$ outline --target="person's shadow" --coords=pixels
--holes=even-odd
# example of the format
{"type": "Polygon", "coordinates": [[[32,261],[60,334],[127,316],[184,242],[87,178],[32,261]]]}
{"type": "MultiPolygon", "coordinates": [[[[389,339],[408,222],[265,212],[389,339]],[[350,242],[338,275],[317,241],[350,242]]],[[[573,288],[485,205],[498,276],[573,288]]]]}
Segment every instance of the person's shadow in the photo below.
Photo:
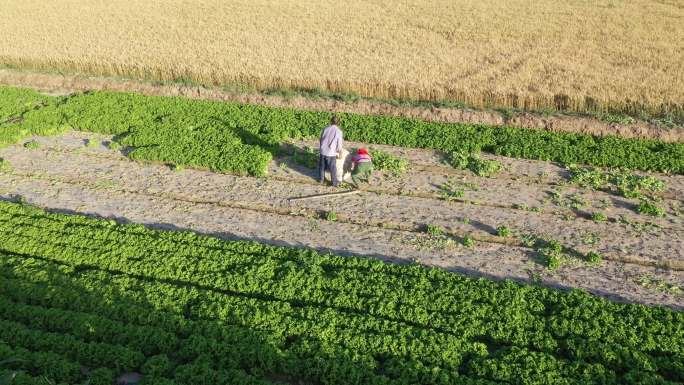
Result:
{"type": "Polygon", "coordinates": [[[215,116],[210,118],[210,119],[219,123],[228,130],[230,130],[237,135],[244,144],[257,146],[271,153],[274,157],[278,154],[279,146],[277,143],[272,143],[265,140],[260,136],[240,126],[230,124],[229,122],[224,119],[215,116]]]}

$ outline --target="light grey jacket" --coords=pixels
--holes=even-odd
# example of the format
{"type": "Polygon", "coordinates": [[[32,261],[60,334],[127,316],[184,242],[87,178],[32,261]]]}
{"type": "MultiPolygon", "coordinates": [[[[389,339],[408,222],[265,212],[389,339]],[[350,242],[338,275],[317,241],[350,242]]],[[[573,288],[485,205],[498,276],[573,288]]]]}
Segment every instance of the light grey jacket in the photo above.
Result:
{"type": "Polygon", "coordinates": [[[331,125],[324,128],[321,135],[319,147],[321,155],[326,156],[336,156],[338,152],[342,150],[344,142],[342,130],[338,126],[334,125],[331,125]]]}

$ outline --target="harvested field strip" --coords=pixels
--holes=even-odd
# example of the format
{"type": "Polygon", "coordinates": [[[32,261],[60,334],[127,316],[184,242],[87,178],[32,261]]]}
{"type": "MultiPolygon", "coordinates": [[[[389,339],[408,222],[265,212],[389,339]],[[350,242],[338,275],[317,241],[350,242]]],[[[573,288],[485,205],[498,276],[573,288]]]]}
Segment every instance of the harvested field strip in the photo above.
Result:
{"type": "MultiPolygon", "coordinates": [[[[565,220],[572,219],[592,221],[590,214],[579,210],[570,211],[556,208],[556,210],[543,210],[536,207],[535,208],[525,207],[515,203],[497,203],[494,201],[488,201],[459,198],[450,198],[446,201],[456,204],[460,203],[473,206],[479,206],[512,210],[534,213],[541,215],[551,215],[564,218],[565,220]]],[[[429,191],[423,192],[404,189],[396,189],[384,188],[381,186],[361,186],[357,190],[376,194],[381,196],[385,195],[403,197],[418,198],[430,200],[444,200],[438,191],[429,191]]],[[[668,225],[668,222],[657,220],[660,218],[652,218],[644,219],[642,215],[640,219],[629,218],[629,223],[637,226],[642,225],[646,226],[651,225],[655,225],[658,229],[677,231],[684,231],[684,227],[668,225]]],[[[317,186],[319,183],[306,178],[296,179],[289,177],[275,175],[268,178],[284,182],[302,184],[317,186]]],[[[674,203],[679,202],[676,196],[669,193],[653,194],[666,200],[670,200],[674,203]]],[[[617,223],[626,217],[621,214],[621,218],[613,217],[606,218],[606,222],[617,223]]],[[[559,186],[567,187],[566,184],[561,185],[550,184],[539,186],[552,188],[559,186]]]]}
{"type": "MultiPolygon", "coordinates": [[[[147,159],[208,168],[212,170],[263,176],[279,144],[286,140],[317,137],[321,128],[327,123],[330,114],[247,105],[134,95],[130,94],[97,92],[64,98],[50,98],[42,108],[25,112],[20,121],[2,127],[24,135],[49,133],[70,127],[85,131],[119,135],[121,144],[132,149],[128,155],[133,159],[147,159]]],[[[641,139],[625,139],[609,136],[605,137],[491,126],[427,122],[402,118],[341,114],[346,136],[350,140],[407,147],[430,148],[446,152],[481,150],[503,156],[615,167],[684,173],[684,144],[641,139]]],[[[0,111],[14,110],[25,101],[19,101],[16,89],[0,94],[0,111]]],[[[35,104],[44,97],[35,93],[35,104]]],[[[17,139],[13,136],[3,141],[7,143],[17,139]]]]}
{"type": "MultiPolygon", "coordinates": [[[[69,353],[71,359],[111,380],[124,369],[140,371],[154,383],[193,384],[211,382],[228,374],[251,383],[267,383],[273,374],[307,382],[383,384],[400,380],[417,384],[460,383],[464,381],[548,383],[549,379],[571,383],[635,383],[647,379],[665,384],[681,381],[684,374],[676,364],[684,352],[680,341],[684,336],[682,313],[665,309],[614,303],[577,291],[565,292],[511,283],[476,279],[414,265],[395,265],[369,259],[324,255],[311,251],[266,246],[251,242],[228,242],[187,232],[167,232],[62,214],[49,214],[32,207],[0,202],[0,304],[13,310],[4,324],[3,336],[23,335],[0,350],[65,351],[87,341],[94,350],[98,343],[117,344],[121,349],[95,350],[92,355],[69,353]],[[135,344],[126,338],[144,330],[148,328],[151,345],[145,353],[128,354],[135,344]],[[82,319],[122,331],[117,334],[100,334],[99,330],[77,329],[67,319],[82,319]],[[41,323],[66,310],[63,322],[41,323]],[[540,373],[539,362],[546,363],[540,373]]],[[[36,366],[30,374],[36,376],[54,373],[36,366]]],[[[88,374],[65,372],[81,381],[86,381],[88,374]]]]}
{"type": "MultiPolygon", "coordinates": [[[[121,192],[138,195],[163,198],[186,203],[218,206],[286,216],[302,216],[317,220],[324,220],[328,211],[322,210],[302,208],[294,210],[293,208],[282,208],[265,205],[252,204],[238,201],[214,200],[183,196],[171,193],[151,193],[143,191],[126,189],[119,187],[107,187],[108,192],[121,192]]],[[[655,259],[645,259],[643,255],[624,255],[608,253],[603,253],[603,258],[611,261],[678,271],[684,271],[684,261],[680,259],[671,259],[667,257],[655,259]]],[[[498,236],[480,231],[468,232],[455,229],[444,229],[442,233],[447,237],[451,237],[457,241],[469,237],[476,241],[511,246],[534,249],[533,245],[528,244],[522,240],[498,236]]],[[[342,214],[336,214],[336,222],[366,227],[371,226],[383,229],[388,229],[413,233],[425,233],[425,225],[393,222],[389,219],[374,222],[342,214]]],[[[26,174],[21,176],[77,185],[89,188],[101,188],[99,184],[74,179],[54,178],[43,175],[33,174],[26,174]]],[[[674,228],[670,229],[661,227],[662,230],[669,230],[676,233],[684,231],[680,228],[674,228]]],[[[574,249],[573,253],[579,254],[580,261],[583,256],[574,249]]]]}
{"type": "MultiPolygon", "coordinates": [[[[541,171],[536,170],[537,175],[525,169],[517,170],[508,168],[519,168],[521,164],[515,164],[516,160],[502,157],[487,156],[504,164],[503,170],[488,180],[507,183],[513,182],[531,185],[538,185],[540,189],[571,188],[580,187],[575,183],[571,183],[568,179],[568,170],[556,165],[546,164],[548,170],[541,171]]],[[[298,164],[291,155],[287,155],[292,149],[293,144],[288,143],[283,150],[279,150],[279,155],[275,156],[267,172],[269,179],[315,185],[316,183],[312,176],[315,169],[298,164]],[[306,171],[311,175],[293,175],[281,173],[284,166],[306,171]]],[[[434,159],[430,158],[413,161],[409,159],[410,171],[415,174],[439,175],[464,179],[483,180],[466,171],[459,170],[434,159]]],[[[430,189],[409,189],[402,188],[402,178],[392,178],[395,180],[385,180],[383,185],[361,186],[362,190],[384,194],[431,198],[438,197],[438,190],[430,189]]],[[[647,175],[665,181],[666,190],[651,192],[652,196],[675,201],[680,198],[679,188],[684,186],[684,180],[677,179],[676,175],[656,173],[639,173],[635,175],[647,175]]],[[[71,144],[65,147],[54,143],[45,143],[44,149],[52,152],[69,153],[83,150],[80,145],[76,147],[71,144]]],[[[112,159],[121,159],[118,153],[98,151],[82,151],[84,155],[95,158],[112,159]]],[[[517,208],[512,204],[508,205],[492,202],[455,198],[454,201],[506,208],[517,208]]],[[[108,147],[116,139],[106,135],[82,140],[86,142],[92,140],[96,142],[97,147],[108,147]]],[[[389,151],[402,158],[407,148],[383,146],[383,151],[389,151]]],[[[138,159],[140,163],[160,165],[169,163],[159,161],[138,159]]],[[[369,147],[366,143],[355,142],[350,145],[360,147],[369,147]]],[[[208,167],[194,166],[193,169],[211,171],[208,167]]],[[[305,142],[300,150],[310,148],[311,142],[305,142]]],[[[598,190],[611,195],[615,195],[612,191],[598,190]]],[[[409,151],[418,151],[416,148],[409,151]]]]}
{"type": "MultiPolygon", "coordinates": [[[[128,223],[141,223],[163,230],[191,230],[229,240],[253,240],[276,246],[308,248],[340,255],[370,257],[396,263],[415,262],[473,276],[515,280],[534,283],[554,288],[583,288],[595,294],[615,301],[670,306],[675,309],[684,309],[679,282],[684,282],[684,272],[620,263],[604,259],[600,264],[567,263],[555,271],[550,271],[534,253],[528,249],[492,243],[478,242],[469,249],[456,243],[447,246],[444,239],[437,239],[426,233],[415,233],[295,216],[286,216],[214,205],[176,201],[164,198],[109,190],[106,182],[93,189],[65,183],[0,175],[0,190],[4,199],[15,199],[21,196],[23,201],[63,213],[81,213],[128,223]],[[672,285],[664,288],[645,286],[640,279],[647,276],[672,285]],[[337,234],[333,239],[328,234],[337,234]]],[[[172,172],[177,177],[190,177],[199,188],[207,188],[196,170],[187,170],[180,173],[172,172]]],[[[262,185],[249,190],[269,194],[274,191],[274,186],[262,185]]],[[[213,174],[228,181],[222,184],[229,188],[234,184],[228,180],[235,177],[213,174]]],[[[666,239],[654,245],[659,249],[673,240],[666,239]]],[[[154,183],[144,190],[148,192],[160,191],[154,183]]],[[[671,246],[661,256],[672,256],[671,246]]],[[[147,166],[143,169],[152,171],[153,167],[147,166]]]]}

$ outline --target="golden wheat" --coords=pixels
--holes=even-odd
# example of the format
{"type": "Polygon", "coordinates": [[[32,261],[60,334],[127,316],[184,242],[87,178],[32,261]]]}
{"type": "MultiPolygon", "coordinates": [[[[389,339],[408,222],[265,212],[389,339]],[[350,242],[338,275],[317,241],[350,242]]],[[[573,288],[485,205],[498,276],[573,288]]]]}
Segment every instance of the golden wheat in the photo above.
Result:
{"type": "Polygon", "coordinates": [[[451,99],[479,107],[512,107],[532,109],[560,108],[577,111],[604,110],[662,112],[666,109],[680,113],[684,99],[684,2],[677,0],[371,0],[61,0],[0,0],[0,64],[31,68],[52,69],[157,80],[185,79],[212,85],[241,84],[260,89],[277,88],[318,88],[382,98],[451,99]]]}

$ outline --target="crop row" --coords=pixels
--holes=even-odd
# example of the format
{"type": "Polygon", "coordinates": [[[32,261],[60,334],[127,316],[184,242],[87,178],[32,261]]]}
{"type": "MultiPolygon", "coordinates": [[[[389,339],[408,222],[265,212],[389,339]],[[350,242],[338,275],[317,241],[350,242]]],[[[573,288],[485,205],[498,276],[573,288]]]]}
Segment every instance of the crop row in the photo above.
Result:
{"type": "MultiPolygon", "coordinates": [[[[320,379],[322,375],[327,375],[330,383],[336,383],[334,373],[355,373],[359,379],[358,383],[386,383],[372,380],[367,370],[362,369],[361,363],[357,362],[360,367],[351,372],[348,365],[340,364],[340,359],[349,355],[342,355],[342,345],[336,348],[337,354],[334,362],[320,362],[317,373],[303,372],[313,357],[324,357],[327,350],[320,347],[316,348],[315,341],[307,341],[301,333],[305,333],[308,328],[297,330],[287,330],[295,333],[296,339],[291,335],[286,338],[288,347],[286,351],[291,360],[294,353],[302,352],[303,356],[296,360],[299,366],[286,366],[288,373],[308,374],[320,379]],[[306,350],[301,352],[301,345],[306,343],[306,350]]],[[[215,364],[226,365],[220,358],[231,357],[248,357],[246,361],[252,360],[253,368],[264,366],[267,357],[273,357],[273,354],[264,354],[272,350],[266,348],[248,355],[244,350],[237,355],[234,350],[225,349],[235,346],[235,340],[231,341],[209,339],[193,336],[183,342],[184,348],[180,353],[180,357],[191,357],[199,354],[205,356],[215,364]]],[[[615,375],[600,365],[590,365],[579,363],[573,363],[563,360],[558,360],[547,353],[535,352],[524,349],[519,349],[545,358],[547,362],[552,362],[555,369],[551,372],[544,374],[554,376],[554,378],[573,378],[578,381],[582,378],[584,383],[615,383],[615,375]]],[[[392,369],[387,375],[394,374],[400,379],[405,379],[405,383],[456,383],[454,378],[441,381],[435,378],[420,381],[420,373],[425,371],[425,366],[420,364],[420,360],[392,359],[391,355],[373,355],[368,358],[381,359],[382,367],[386,370],[392,369]]],[[[359,351],[368,345],[370,341],[359,338],[354,339],[360,332],[345,333],[340,325],[335,332],[348,341],[355,342],[356,351],[356,358],[360,355],[359,351]]],[[[491,357],[482,356],[481,352],[479,361],[472,357],[468,364],[469,371],[482,371],[482,365],[489,366],[493,362],[499,364],[497,356],[491,357]]],[[[240,341],[245,342],[248,347],[260,346],[258,340],[245,334],[240,341]]],[[[311,329],[310,333],[315,333],[316,325],[323,323],[328,319],[323,318],[310,324],[311,329]]],[[[287,320],[279,319],[275,321],[281,325],[287,325],[294,320],[287,320]]],[[[517,370],[532,370],[521,363],[517,363],[517,370]]],[[[164,292],[176,298],[185,298],[176,292],[164,292]]],[[[445,353],[453,350],[446,349],[448,345],[443,345],[445,353]]],[[[154,292],[160,292],[155,288],[145,289],[154,292]]],[[[214,303],[214,298],[207,298],[206,301],[214,303]]],[[[509,357],[502,350],[501,357],[509,357]]],[[[262,329],[264,325],[263,319],[259,325],[262,329]]],[[[448,355],[451,360],[459,357],[448,355]]],[[[515,375],[507,379],[515,381],[515,375]]],[[[109,281],[103,280],[103,284],[110,284],[109,281]]],[[[410,349],[414,348],[416,344],[410,344],[410,349]]],[[[36,300],[42,298],[36,293],[36,300]]],[[[501,378],[502,372],[495,375],[501,378]]],[[[266,334],[265,330],[261,329],[260,332],[266,334]]],[[[270,368],[275,366],[265,365],[270,368]]],[[[416,350],[416,354],[422,353],[416,350]]],[[[303,323],[300,318],[299,324],[303,323]]]]}
{"type": "Polygon", "coordinates": [[[54,101],[54,98],[42,95],[34,91],[7,87],[0,87],[0,147],[6,145],[15,143],[25,137],[31,135],[52,135],[60,132],[65,129],[58,124],[50,124],[45,122],[45,118],[36,114],[37,110],[42,108],[54,101]]]}
{"type": "MultiPolygon", "coordinates": [[[[265,359],[265,351],[257,349],[260,345],[249,339],[250,333],[232,326],[221,327],[215,322],[189,321],[181,315],[155,310],[116,296],[116,304],[108,304],[115,296],[110,293],[104,296],[100,293],[87,292],[73,284],[79,280],[65,279],[70,282],[61,281],[65,286],[54,285],[59,273],[43,265],[40,271],[53,273],[47,281],[34,275],[23,281],[15,278],[21,275],[20,269],[12,271],[12,277],[4,276],[0,288],[4,310],[9,310],[4,317],[29,325],[36,330],[67,333],[72,338],[78,338],[85,343],[89,340],[103,341],[113,346],[124,341],[130,335],[141,329],[155,330],[162,326],[175,324],[178,328],[170,327],[166,333],[177,332],[178,339],[174,336],[170,341],[158,341],[168,347],[160,354],[150,355],[149,348],[138,349],[148,352],[144,364],[136,366],[148,378],[144,383],[155,384],[177,366],[167,357],[171,355],[184,362],[176,369],[182,373],[185,367],[188,375],[192,373],[193,362],[198,356],[208,358],[210,352],[197,349],[210,341],[222,345],[221,356],[211,356],[213,362],[223,368],[233,368],[233,378],[241,372],[235,365],[247,362],[248,352],[251,357],[258,355],[265,359]],[[120,320],[117,330],[97,329],[101,325],[113,324],[107,318],[120,320]],[[57,320],[47,318],[59,312],[66,313],[57,320]],[[135,322],[147,324],[143,328],[135,322]],[[242,362],[235,362],[236,358],[242,358],[242,362]]],[[[155,341],[154,336],[130,342],[128,346],[134,349],[148,341],[155,341]]],[[[32,365],[31,357],[22,359],[22,363],[32,365]]],[[[37,264],[32,264],[35,270],[27,269],[22,271],[36,273],[37,264]]],[[[83,365],[89,362],[77,357],[79,364],[83,365]]],[[[261,383],[254,378],[243,383],[261,383]]],[[[197,383],[192,381],[187,382],[177,378],[177,383],[197,383]]],[[[92,284],[103,284],[103,281],[93,280],[92,284]]],[[[246,379],[250,377],[242,370],[242,376],[246,379]]],[[[109,384],[113,382],[111,378],[104,383],[109,384]]],[[[40,354],[54,354],[49,351],[40,354]]],[[[27,344],[20,339],[19,344],[27,344]]],[[[9,273],[5,268],[3,274],[9,273]]]]}
{"type": "MultiPolygon", "coordinates": [[[[263,175],[272,157],[278,153],[278,145],[289,139],[316,138],[330,117],[329,113],[315,112],[231,103],[191,100],[178,97],[155,97],[124,93],[96,92],[61,98],[47,97],[34,92],[0,87],[0,125],[7,134],[0,138],[0,144],[14,142],[23,135],[53,133],[70,128],[119,136],[116,140],[133,149],[128,155],[134,159],[154,160],[241,174],[263,175]]],[[[449,153],[456,151],[469,152],[480,150],[509,157],[555,161],[565,163],[684,173],[684,144],[642,139],[625,139],[612,136],[598,137],[588,135],[485,125],[429,122],[404,118],[353,114],[340,114],[346,138],[353,141],[409,147],[430,148],[449,153]]]]}
{"type": "MultiPolygon", "coordinates": [[[[298,250],[283,250],[265,247],[258,253],[208,249],[196,243],[191,247],[175,248],[176,259],[169,259],[168,254],[175,243],[151,239],[151,231],[131,233],[118,239],[111,236],[121,234],[105,231],[93,231],[85,226],[76,226],[72,223],[65,228],[62,224],[46,219],[16,216],[8,223],[1,213],[0,227],[6,234],[7,248],[17,253],[37,253],[53,260],[80,266],[105,266],[110,270],[170,281],[192,282],[204,288],[240,295],[298,304],[304,303],[323,307],[344,309],[350,312],[361,312],[402,322],[445,330],[462,335],[476,329],[483,332],[498,325],[496,319],[505,325],[511,317],[529,314],[528,329],[535,323],[535,316],[549,312],[549,303],[555,306],[550,320],[554,326],[548,333],[563,337],[584,332],[581,327],[566,322],[577,318],[573,307],[578,302],[587,302],[581,297],[567,305],[568,298],[562,296],[544,298],[556,292],[540,292],[533,287],[503,287],[483,283],[473,285],[463,281],[433,280],[423,279],[412,286],[400,285],[401,279],[394,275],[365,272],[357,268],[341,269],[324,264],[298,250]],[[60,238],[57,247],[43,243],[43,238],[32,236],[38,230],[42,236],[47,234],[60,238]],[[221,276],[208,279],[193,277],[199,272],[221,272],[221,276]],[[479,298],[475,301],[467,296],[470,290],[479,290],[479,298]],[[140,268],[139,254],[145,255],[144,269],[140,268]],[[464,329],[463,316],[468,316],[468,330],[464,329]],[[119,246],[114,251],[110,246],[113,241],[119,246]],[[279,258],[271,257],[279,251],[283,252],[279,258]],[[506,304],[505,313],[499,308],[506,304]]],[[[599,317],[619,324],[636,316],[644,317],[634,309],[617,306],[613,309],[607,309],[602,304],[594,311],[585,304],[584,316],[588,318],[599,317]],[[618,320],[606,317],[606,313],[616,313],[620,315],[618,320]]],[[[648,346],[648,339],[640,335],[633,336],[616,330],[618,325],[594,335],[609,340],[622,339],[624,343],[642,347],[648,346]]],[[[662,324],[655,319],[648,323],[648,332],[671,335],[673,330],[662,329],[662,324]]],[[[542,337],[547,326],[535,326],[536,336],[542,337]]],[[[525,334],[528,330],[509,327],[508,332],[525,334]]],[[[401,267],[405,272],[413,267],[401,267]]]]}
{"type": "MultiPolygon", "coordinates": [[[[386,383],[387,378],[375,378],[370,364],[376,365],[376,356],[396,357],[399,366],[392,374],[408,383],[415,383],[421,373],[426,374],[426,367],[438,367],[443,373],[449,366],[454,373],[464,353],[470,351],[484,355],[485,345],[478,343],[467,343],[456,337],[372,317],[316,308],[292,308],[288,303],[233,298],[215,292],[140,280],[133,284],[131,277],[126,277],[127,284],[138,288],[138,292],[126,293],[128,300],[139,303],[145,301],[157,309],[162,309],[197,320],[211,321],[231,323],[241,328],[233,336],[223,326],[221,331],[201,329],[207,333],[193,333],[183,341],[178,359],[184,359],[201,354],[208,355],[215,367],[223,367],[228,364],[227,359],[242,358],[240,364],[254,370],[283,372],[307,377],[328,383],[335,383],[333,373],[348,372],[365,379],[359,383],[386,383]],[[169,310],[165,305],[166,298],[160,297],[159,292],[189,306],[169,310]],[[328,357],[315,368],[308,365],[314,357],[328,357]],[[355,365],[362,365],[359,369],[351,370],[355,365]],[[408,362],[414,362],[418,367],[412,367],[408,362]]],[[[101,272],[92,272],[79,274],[79,283],[89,286],[100,284],[116,287],[124,278],[117,279],[101,272]]],[[[24,280],[36,275],[36,269],[25,270],[17,261],[10,261],[14,266],[13,275],[24,280]]],[[[48,270],[50,265],[41,264],[41,269],[48,270]]],[[[190,330],[195,330],[196,325],[189,325],[190,330]]],[[[16,286],[17,281],[6,284],[16,286]]]]}
{"type": "Polygon", "coordinates": [[[146,355],[152,355],[162,353],[168,354],[176,348],[178,343],[176,335],[156,328],[140,326],[134,327],[92,314],[72,312],[59,309],[47,309],[29,305],[17,304],[0,296],[0,313],[3,319],[22,324],[33,329],[45,330],[57,333],[67,333],[89,342],[106,343],[127,346],[146,355]]]}
{"type": "MultiPolygon", "coordinates": [[[[210,383],[264,384],[269,382],[259,380],[240,369],[238,365],[257,368],[256,360],[267,360],[267,353],[249,331],[234,327],[220,327],[215,323],[186,321],[184,317],[138,306],[139,313],[131,317],[131,311],[136,312],[136,306],[127,300],[118,298],[115,309],[106,306],[113,296],[103,297],[99,294],[87,293],[72,286],[41,285],[39,279],[32,281],[5,277],[0,284],[4,316],[12,321],[0,320],[1,327],[0,340],[20,345],[28,354],[6,353],[7,357],[21,360],[15,365],[22,369],[31,369],[58,381],[67,375],[78,376],[68,369],[75,367],[93,367],[105,360],[118,359],[105,368],[96,369],[100,378],[105,370],[110,373],[109,379],[93,383],[112,384],[113,374],[136,368],[146,376],[145,384],[159,384],[173,369],[178,384],[210,383]],[[134,321],[136,317],[148,324],[153,318],[162,319],[182,319],[185,331],[191,331],[189,337],[162,342],[167,347],[162,354],[148,351],[143,364],[141,353],[128,353],[119,343],[126,343],[127,337],[142,329],[155,330],[149,326],[143,327],[127,321],[134,321]],[[73,359],[56,367],[44,363],[43,356],[59,357],[63,355],[73,359]],[[116,323],[108,322],[100,312],[122,321],[115,330],[106,329],[116,323]],[[221,347],[215,353],[205,349],[210,343],[221,347]],[[53,314],[65,313],[56,320],[49,319],[53,314]],[[93,351],[92,346],[106,348],[93,351]],[[220,381],[209,380],[214,377],[221,377],[220,381]],[[63,339],[57,342],[50,339],[58,337],[63,339]],[[88,340],[107,341],[100,344],[88,340]],[[200,383],[194,380],[205,377],[200,383]],[[168,356],[175,356],[175,363],[168,356]],[[131,359],[138,360],[133,366],[131,359]]],[[[134,349],[148,341],[155,341],[154,336],[128,342],[127,347],[134,349]]],[[[94,280],[93,285],[102,284],[102,281],[94,280]]],[[[20,275],[19,270],[15,270],[11,275],[20,275]]],[[[54,271],[44,268],[41,272],[54,271]]]]}
{"type": "MultiPolygon", "coordinates": [[[[436,269],[388,264],[369,259],[336,257],[305,250],[273,247],[250,242],[228,242],[187,232],[167,232],[83,217],[47,213],[32,207],[0,202],[0,305],[3,330],[0,339],[13,349],[24,349],[33,354],[57,354],[91,368],[103,367],[114,372],[132,368],[161,383],[219,383],[228,376],[240,377],[243,383],[259,383],[280,376],[321,383],[425,383],[438,384],[498,381],[517,383],[637,383],[645,379],[654,383],[681,381],[684,330],[682,314],[666,309],[613,303],[576,291],[568,293],[512,283],[467,278],[436,269]]],[[[39,366],[33,365],[31,374],[40,374],[39,366]]]]}
{"type": "MultiPolygon", "coordinates": [[[[352,357],[342,345],[336,347],[328,342],[324,345],[315,339],[304,335],[288,338],[286,342],[287,348],[278,349],[264,342],[260,335],[265,335],[269,332],[255,326],[251,332],[246,328],[232,338],[227,338],[225,332],[226,328],[217,326],[210,331],[208,322],[204,322],[202,328],[198,326],[197,330],[205,330],[211,338],[198,335],[192,335],[182,342],[183,349],[178,352],[176,359],[185,359],[191,357],[203,356],[214,367],[231,364],[230,360],[240,359],[242,365],[249,365],[250,371],[283,368],[285,373],[312,377],[327,383],[340,383],[339,379],[335,382],[336,374],[346,373],[350,376],[364,377],[369,381],[350,381],[346,383],[387,383],[387,379],[377,378],[373,379],[373,370],[353,369],[354,366],[363,364],[359,361],[355,364],[350,360],[365,356],[359,351],[364,347],[362,339],[357,338],[358,347],[350,350],[357,351],[352,357]],[[314,365],[310,365],[316,361],[321,361],[314,365]],[[216,338],[217,333],[223,337],[216,338]],[[217,331],[223,330],[224,334],[217,331]]],[[[399,366],[395,371],[395,375],[406,377],[405,383],[412,383],[407,373],[420,372],[420,368],[403,367],[399,366]]],[[[307,328],[303,327],[291,332],[305,333],[307,328]]],[[[149,291],[153,291],[157,288],[150,284],[149,291]]],[[[398,364],[405,363],[406,359],[398,360],[398,364]]],[[[50,290],[59,290],[51,285],[50,290]]],[[[288,328],[288,324],[284,322],[283,327],[288,328]]],[[[313,320],[309,325],[316,326],[313,320]]],[[[323,323],[326,319],[321,319],[319,323],[323,323]]],[[[366,356],[368,361],[373,357],[366,356]]],[[[339,333],[345,336],[349,333],[339,333]]],[[[332,329],[327,333],[334,333],[332,329]]]]}

